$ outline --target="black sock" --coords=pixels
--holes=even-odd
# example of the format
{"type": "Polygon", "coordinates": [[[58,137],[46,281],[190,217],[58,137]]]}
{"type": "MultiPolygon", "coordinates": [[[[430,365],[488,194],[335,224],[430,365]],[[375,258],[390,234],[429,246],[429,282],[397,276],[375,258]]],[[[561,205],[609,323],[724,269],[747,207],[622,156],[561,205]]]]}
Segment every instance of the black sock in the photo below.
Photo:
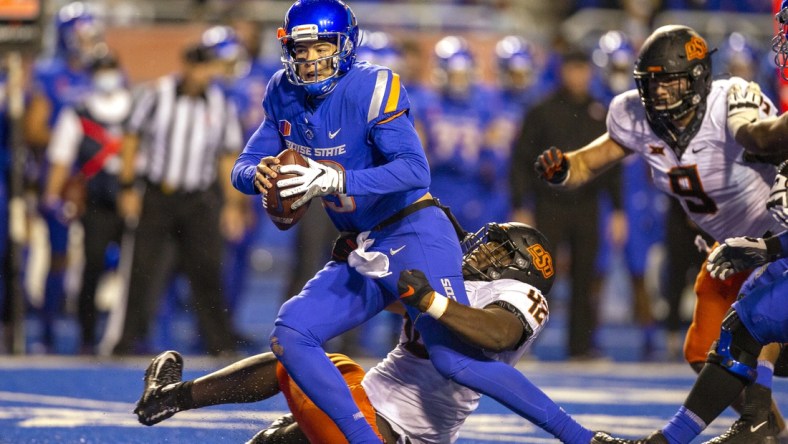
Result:
{"type": "Polygon", "coordinates": [[[686,400],[684,406],[702,419],[708,425],[727,408],[739,395],[745,385],[744,381],[717,364],[710,363],[705,365],[686,400]]]}

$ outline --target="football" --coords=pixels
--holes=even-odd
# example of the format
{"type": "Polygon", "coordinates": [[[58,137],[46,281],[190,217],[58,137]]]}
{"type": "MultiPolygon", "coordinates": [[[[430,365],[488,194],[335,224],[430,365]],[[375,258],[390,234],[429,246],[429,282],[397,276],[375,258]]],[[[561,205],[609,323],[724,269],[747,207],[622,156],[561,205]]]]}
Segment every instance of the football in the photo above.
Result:
{"type": "MultiPolygon", "coordinates": [[[[287,230],[295,225],[303,216],[306,212],[311,201],[300,207],[295,210],[291,210],[291,205],[303,195],[303,193],[282,199],[279,194],[280,190],[277,183],[281,180],[298,176],[294,174],[278,174],[276,178],[270,179],[273,186],[267,190],[264,200],[264,204],[266,211],[275,225],[281,230],[287,230]]],[[[307,167],[309,163],[298,152],[292,149],[286,149],[276,156],[281,162],[279,166],[284,165],[299,165],[307,167]]]]}

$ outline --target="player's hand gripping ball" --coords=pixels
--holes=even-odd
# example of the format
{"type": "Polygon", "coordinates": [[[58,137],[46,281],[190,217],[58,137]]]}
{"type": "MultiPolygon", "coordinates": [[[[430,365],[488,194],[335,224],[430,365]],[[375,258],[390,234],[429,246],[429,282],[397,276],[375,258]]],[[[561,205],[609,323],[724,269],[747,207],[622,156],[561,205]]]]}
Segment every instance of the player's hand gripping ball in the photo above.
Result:
{"type": "MultiPolygon", "coordinates": [[[[297,174],[292,174],[278,173],[277,177],[269,179],[272,185],[265,193],[263,199],[264,206],[273,223],[281,230],[287,230],[295,225],[305,214],[309,206],[309,202],[301,206],[294,210],[291,207],[293,203],[303,196],[303,193],[283,198],[279,195],[281,190],[278,184],[281,180],[297,177],[297,174]]],[[[298,165],[306,167],[309,165],[306,159],[293,149],[287,149],[276,155],[280,162],[276,168],[286,165],[298,165]]]]}

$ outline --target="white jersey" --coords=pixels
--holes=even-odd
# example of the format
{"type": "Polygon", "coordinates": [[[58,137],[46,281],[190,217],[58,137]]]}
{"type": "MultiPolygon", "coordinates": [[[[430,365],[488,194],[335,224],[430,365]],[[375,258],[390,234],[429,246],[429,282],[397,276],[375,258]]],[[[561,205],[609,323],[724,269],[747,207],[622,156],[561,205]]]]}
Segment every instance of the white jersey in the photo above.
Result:
{"type": "MultiPolygon", "coordinates": [[[[768,230],[773,233],[781,231],[775,220],[769,215],[765,205],[776,174],[776,167],[769,164],[746,161],[743,157],[744,151],[727,129],[727,96],[729,88],[737,82],[744,89],[748,83],[739,77],[714,81],[707,99],[707,106],[701,127],[680,158],[669,146],[652,131],[647,121],[645,109],[636,90],[629,91],[618,96],[612,101],[607,118],[608,133],[613,140],[642,156],[650,166],[655,186],[678,199],[689,217],[703,230],[718,241],[734,236],[747,236],[762,237],[768,230]]],[[[766,96],[761,111],[762,117],[775,114],[775,107],[766,96]]]]}
{"type": "MultiPolygon", "coordinates": [[[[445,378],[437,372],[428,358],[418,356],[412,351],[424,349],[420,336],[410,328],[408,322],[395,349],[391,351],[385,359],[367,373],[362,383],[370,401],[380,415],[386,418],[395,430],[413,443],[451,443],[457,440],[460,428],[466,419],[478,406],[480,394],[445,378]]],[[[516,364],[545,325],[549,315],[547,303],[539,290],[527,284],[509,278],[488,282],[467,281],[465,285],[470,304],[474,308],[483,308],[497,301],[518,311],[535,333],[515,350],[498,353],[486,353],[488,357],[512,365],[516,364]]]]}

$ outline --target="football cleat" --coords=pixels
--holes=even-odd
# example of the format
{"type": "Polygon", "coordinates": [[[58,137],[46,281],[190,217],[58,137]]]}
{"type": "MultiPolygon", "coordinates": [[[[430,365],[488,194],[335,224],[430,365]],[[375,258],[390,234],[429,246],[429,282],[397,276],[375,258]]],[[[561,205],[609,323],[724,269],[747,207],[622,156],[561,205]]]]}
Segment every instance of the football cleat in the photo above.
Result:
{"type": "Polygon", "coordinates": [[[664,436],[661,431],[657,431],[646,437],[648,438],[634,440],[618,438],[611,436],[605,432],[596,432],[590,443],[591,444],[669,444],[668,440],[664,436]]]}
{"type": "Polygon", "coordinates": [[[267,428],[259,432],[244,444],[272,444],[278,442],[284,442],[285,428],[296,422],[292,412],[277,419],[267,428]]]}
{"type": "Polygon", "coordinates": [[[734,422],[728,430],[721,435],[703,444],[778,444],[779,440],[778,436],[780,432],[773,413],[769,412],[768,416],[755,419],[750,416],[744,415],[734,422]]]}
{"type": "Polygon", "coordinates": [[[177,403],[176,391],[177,383],[181,382],[183,369],[183,358],[177,351],[167,351],[156,356],[146,370],[144,378],[144,391],[137,403],[134,412],[137,416],[140,423],[149,426],[156,424],[172,416],[182,409],[177,403]]]}

